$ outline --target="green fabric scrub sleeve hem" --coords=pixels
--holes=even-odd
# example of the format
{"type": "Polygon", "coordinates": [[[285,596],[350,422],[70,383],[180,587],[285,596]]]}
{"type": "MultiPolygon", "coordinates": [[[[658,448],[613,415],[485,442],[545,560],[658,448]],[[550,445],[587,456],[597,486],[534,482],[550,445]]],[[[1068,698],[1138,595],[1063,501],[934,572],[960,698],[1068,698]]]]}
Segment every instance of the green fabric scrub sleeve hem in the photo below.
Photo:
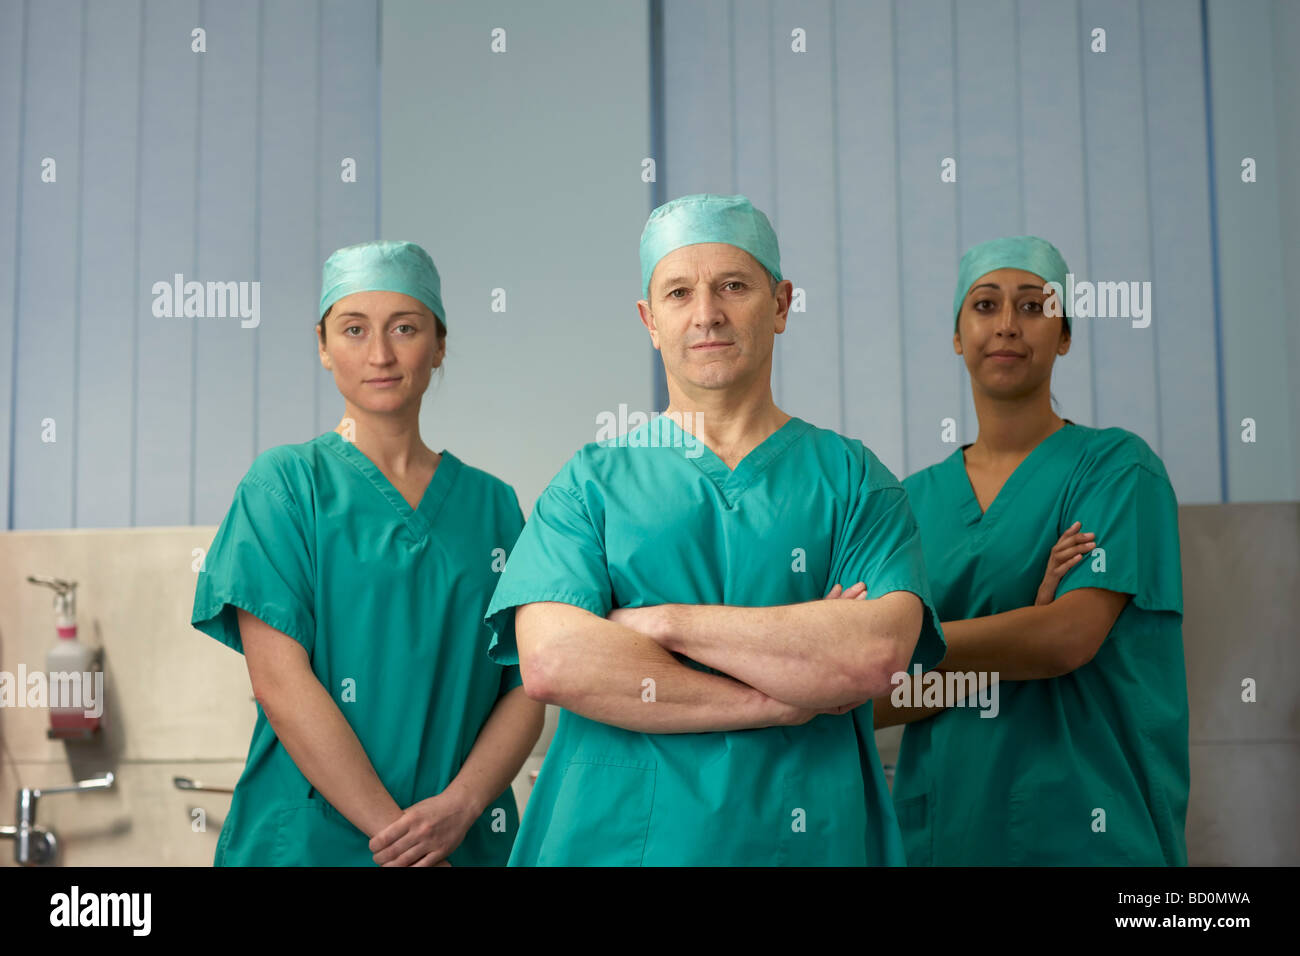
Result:
{"type": "Polygon", "coordinates": [[[301,624],[293,620],[288,611],[253,600],[238,594],[227,594],[201,611],[196,607],[191,623],[193,627],[214,638],[239,653],[244,653],[236,609],[242,609],[276,630],[294,639],[310,653],[313,643],[310,633],[306,632],[301,624]]]}
{"type": "Polygon", "coordinates": [[[904,489],[874,457],[870,457],[864,486],[846,522],[843,546],[833,558],[829,583],[841,583],[845,588],[860,580],[866,585],[868,600],[893,591],[907,591],[916,595],[924,605],[923,623],[908,668],[919,662],[927,670],[937,665],[947,652],[939,618],[931,598],[918,527],[904,489]]]}
{"type": "Polygon", "coordinates": [[[923,607],[923,620],[921,630],[907,667],[909,672],[914,665],[919,663],[924,671],[933,670],[946,655],[946,643],[937,612],[924,594],[920,593],[913,584],[881,585],[868,596],[873,598],[897,591],[906,591],[915,595],[921,600],[923,607]]]}
{"type": "Polygon", "coordinates": [[[1079,495],[1070,502],[1063,519],[1067,525],[1079,520],[1083,531],[1092,531],[1101,554],[1088,553],[1059,581],[1056,597],[1080,588],[1099,588],[1133,595],[1133,604],[1145,611],[1183,613],[1181,562],[1159,560],[1159,555],[1179,555],[1177,503],[1169,480],[1138,462],[1087,481],[1079,495]]]}
{"type": "Polygon", "coordinates": [[[566,603],[604,618],[610,610],[602,608],[599,601],[590,596],[562,591],[535,593],[520,590],[506,595],[495,596],[484,620],[494,633],[487,650],[489,658],[499,665],[519,665],[514,623],[516,608],[526,604],[544,602],[566,603]]]}
{"type": "MultiPolygon", "coordinates": [[[[314,647],[315,630],[313,562],[305,523],[289,496],[261,476],[250,471],[236,489],[231,506],[205,554],[197,579],[191,625],[240,653],[244,651],[235,608],[240,608],[300,643],[310,655],[314,647]]],[[[255,466],[268,463],[264,455],[255,466]]]]}

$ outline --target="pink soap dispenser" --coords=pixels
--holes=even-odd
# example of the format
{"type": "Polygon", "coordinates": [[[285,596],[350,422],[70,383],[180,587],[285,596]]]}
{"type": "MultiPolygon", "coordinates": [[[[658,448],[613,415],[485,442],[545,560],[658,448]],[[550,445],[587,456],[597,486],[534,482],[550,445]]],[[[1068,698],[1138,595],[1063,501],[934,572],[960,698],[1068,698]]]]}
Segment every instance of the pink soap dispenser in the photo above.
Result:
{"type": "Polygon", "coordinates": [[[103,677],[100,654],[77,639],[75,595],[76,583],[55,578],[28,576],[29,582],[55,590],[54,604],[58,639],[48,652],[46,661],[48,702],[51,721],[47,736],[53,739],[90,739],[99,731],[103,712],[103,677]]]}

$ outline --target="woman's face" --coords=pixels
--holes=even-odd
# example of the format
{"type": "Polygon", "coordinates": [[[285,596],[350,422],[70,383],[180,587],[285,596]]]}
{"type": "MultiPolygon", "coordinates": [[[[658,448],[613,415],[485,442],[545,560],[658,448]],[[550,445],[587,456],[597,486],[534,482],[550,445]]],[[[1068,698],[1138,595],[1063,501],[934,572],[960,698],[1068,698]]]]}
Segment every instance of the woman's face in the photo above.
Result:
{"type": "Polygon", "coordinates": [[[441,365],[445,352],[445,338],[439,338],[435,316],[422,302],[405,294],[386,291],[357,292],[336,301],[325,319],[325,344],[317,343],[323,367],[332,371],[339,391],[354,408],[379,415],[407,411],[414,403],[416,409],[429,383],[433,369],[441,365]]]}
{"type": "Polygon", "coordinates": [[[974,388],[998,398],[1017,398],[1049,387],[1054,358],[1069,351],[1070,339],[1060,315],[1060,302],[1055,293],[1044,294],[1044,279],[1028,271],[1006,268],[987,273],[975,280],[963,301],[954,338],[954,350],[964,358],[974,388]],[[1045,314],[1045,304],[1050,298],[1056,315],[1045,314]]]}

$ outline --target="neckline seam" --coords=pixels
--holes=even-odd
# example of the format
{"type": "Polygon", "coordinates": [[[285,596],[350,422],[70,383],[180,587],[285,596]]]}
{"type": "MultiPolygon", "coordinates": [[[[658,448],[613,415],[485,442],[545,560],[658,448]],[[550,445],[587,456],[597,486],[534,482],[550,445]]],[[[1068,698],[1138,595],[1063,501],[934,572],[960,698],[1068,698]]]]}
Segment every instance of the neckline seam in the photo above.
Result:
{"type": "Polygon", "coordinates": [[[981,508],[976,491],[966,468],[963,451],[965,446],[959,446],[955,455],[956,462],[961,472],[969,498],[963,505],[970,514],[967,524],[983,529],[989,514],[1000,503],[1007,485],[1020,474],[1022,469],[1042,446],[1046,442],[1075,423],[1068,422],[1039,442],[1016,467],[1003,483],[986,509],[981,508]]]}
{"type": "MultiPolygon", "coordinates": [[[[1050,439],[1060,432],[1064,431],[1066,427],[1072,427],[1079,428],[1078,424],[1067,420],[1063,426],[1057,429],[1048,435],[1030,450],[1029,454],[1031,454],[1044,442],[1050,439]]],[[[958,446],[953,454],[959,457],[962,461],[964,467],[964,451],[973,445],[973,443],[966,443],[958,446]]]]}
{"type": "MultiPolygon", "coordinates": [[[[735,490],[736,498],[748,488],[768,466],[774,462],[800,437],[812,426],[807,422],[792,416],[790,420],[755,448],[751,455],[758,453],[762,445],[777,435],[789,425],[797,420],[804,426],[793,429],[785,439],[776,443],[757,458],[748,470],[748,474],[744,481],[735,490]]],[[[751,459],[748,455],[737,464],[737,469],[733,469],[727,483],[730,484],[739,468],[751,459]]],[[[734,506],[734,501],[730,501],[734,506]]]]}
{"type": "MultiPolygon", "coordinates": [[[[750,487],[766,467],[774,461],[795,441],[811,428],[811,424],[795,416],[790,418],[760,442],[738,462],[735,468],[728,468],[719,455],[697,438],[701,447],[711,455],[711,462],[715,464],[715,469],[725,471],[725,476],[721,482],[701,464],[701,456],[696,456],[693,460],[696,469],[713,485],[729,508],[734,508],[746,489],[750,487]],[[790,433],[767,450],[762,448],[787,429],[790,433]],[[736,477],[743,465],[748,471],[738,483],[736,477]]],[[[676,428],[682,428],[673,419],[668,418],[676,428]]]]}
{"type": "MultiPolygon", "coordinates": [[[[412,507],[377,465],[367,456],[335,431],[331,430],[326,435],[334,434],[339,441],[351,448],[353,453],[365,462],[369,470],[335,444],[327,442],[326,446],[343,461],[364,476],[388,502],[417,541],[425,539],[432,526],[432,515],[427,520],[421,513],[428,497],[449,459],[455,459],[445,449],[439,452],[439,462],[416,507],[412,507]]],[[[440,510],[447,494],[441,493],[433,514],[440,510]]]]}

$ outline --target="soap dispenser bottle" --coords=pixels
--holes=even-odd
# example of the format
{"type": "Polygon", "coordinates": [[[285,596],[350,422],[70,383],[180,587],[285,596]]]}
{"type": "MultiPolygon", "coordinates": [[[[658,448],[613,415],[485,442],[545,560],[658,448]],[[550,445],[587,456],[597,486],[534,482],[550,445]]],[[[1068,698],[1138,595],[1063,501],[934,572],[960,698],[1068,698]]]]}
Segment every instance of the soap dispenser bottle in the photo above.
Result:
{"type": "Polygon", "coordinates": [[[103,706],[103,678],[99,666],[99,654],[77,639],[75,596],[76,583],[54,578],[41,578],[30,576],[29,582],[53,588],[55,592],[54,606],[58,639],[47,653],[46,664],[51,722],[49,736],[53,738],[88,738],[99,729],[103,706]]]}

